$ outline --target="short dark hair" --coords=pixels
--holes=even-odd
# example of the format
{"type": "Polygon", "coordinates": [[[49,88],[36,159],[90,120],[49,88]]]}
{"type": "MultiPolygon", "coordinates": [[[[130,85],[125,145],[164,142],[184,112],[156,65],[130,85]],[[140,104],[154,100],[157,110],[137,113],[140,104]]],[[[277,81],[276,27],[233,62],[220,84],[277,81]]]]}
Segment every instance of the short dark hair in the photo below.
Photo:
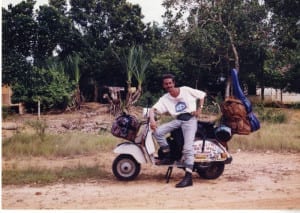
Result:
{"type": "Polygon", "coordinates": [[[162,77],[162,81],[164,81],[164,79],[168,79],[171,78],[175,83],[175,76],[173,74],[167,73],[169,74],[164,74],[162,77]]]}

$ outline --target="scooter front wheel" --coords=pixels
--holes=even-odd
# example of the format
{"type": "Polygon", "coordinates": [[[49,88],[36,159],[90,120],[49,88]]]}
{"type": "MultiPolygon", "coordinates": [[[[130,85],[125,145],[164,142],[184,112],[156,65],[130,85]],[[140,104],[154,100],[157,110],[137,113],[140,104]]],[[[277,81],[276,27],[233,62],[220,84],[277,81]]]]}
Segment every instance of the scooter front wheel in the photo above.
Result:
{"type": "Polygon", "coordinates": [[[112,165],[112,169],[114,176],[120,180],[125,181],[127,181],[134,180],[138,175],[140,172],[140,164],[130,155],[126,154],[122,154],[118,156],[117,156],[114,161],[112,165]]]}

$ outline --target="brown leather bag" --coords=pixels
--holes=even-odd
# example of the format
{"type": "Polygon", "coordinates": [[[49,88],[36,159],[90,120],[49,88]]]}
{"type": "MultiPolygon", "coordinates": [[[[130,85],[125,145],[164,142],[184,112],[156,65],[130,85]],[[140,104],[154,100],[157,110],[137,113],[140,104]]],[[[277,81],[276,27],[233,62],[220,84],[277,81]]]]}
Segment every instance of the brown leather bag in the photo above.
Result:
{"type": "Polygon", "coordinates": [[[249,121],[247,118],[247,113],[245,107],[241,101],[240,100],[233,97],[230,97],[225,99],[225,101],[221,104],[222,118],[222,122],[226,125],[230,127],[233,134],[238,134],[247,135],[251,133],[251,126],[249,121]]]}

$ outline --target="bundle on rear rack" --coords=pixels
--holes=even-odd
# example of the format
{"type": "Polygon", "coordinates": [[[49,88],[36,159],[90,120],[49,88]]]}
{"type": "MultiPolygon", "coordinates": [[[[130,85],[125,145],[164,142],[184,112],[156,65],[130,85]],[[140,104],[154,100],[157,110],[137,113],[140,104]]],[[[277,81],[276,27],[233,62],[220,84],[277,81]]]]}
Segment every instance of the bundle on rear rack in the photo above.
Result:
{"type": "Polygon", "coordinates": [[[140,126],[140,122],[138,120],[135,116],[129,115],[125,113],[118,117],[117,117],[113,123],[111,130],[112,135],[132,141],[134,141],[135,138],[138,132],[140,126]]]}

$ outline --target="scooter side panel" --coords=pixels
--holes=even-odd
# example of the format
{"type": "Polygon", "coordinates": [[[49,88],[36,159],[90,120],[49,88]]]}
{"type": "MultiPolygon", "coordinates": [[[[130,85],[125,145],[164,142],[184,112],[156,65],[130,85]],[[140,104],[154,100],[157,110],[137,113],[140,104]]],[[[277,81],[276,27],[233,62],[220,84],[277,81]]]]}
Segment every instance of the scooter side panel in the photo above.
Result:
{"type": "Polygon", "coordinates": [[[142,151],[139,146],[131,142],[125,142],[120,144],[114,149],[114,153],[121,154],[128,154],[132,156],[136,159],[138,163],[146,163],[146,160],[144,155],[142,151]]]}
{"type": "Polygon", "coordinates": [[[203,152],[202,149],[203,140],[198,140],[194,142],[195,158],[195,162],[202,162],[221,161],[225,161],[228,157],[229,159],[230,155],[222,145],[220,145],[208,140],[205,141],[205,146],[203,152]]]}

